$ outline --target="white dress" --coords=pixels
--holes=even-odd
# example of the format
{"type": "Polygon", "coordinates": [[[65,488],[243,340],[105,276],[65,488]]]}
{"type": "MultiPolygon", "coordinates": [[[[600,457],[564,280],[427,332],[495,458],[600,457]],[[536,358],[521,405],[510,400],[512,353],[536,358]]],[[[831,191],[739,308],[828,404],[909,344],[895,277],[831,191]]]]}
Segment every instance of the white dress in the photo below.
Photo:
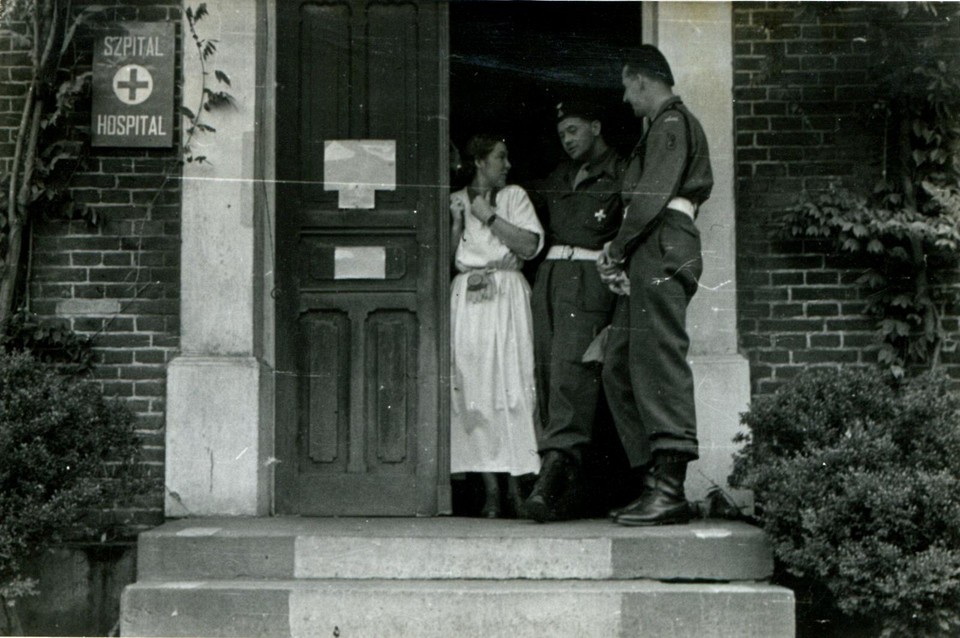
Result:
{"type": "MultiPolygon", "coordinates": [[[[464,231],[454,254],[458,273],[451,286],[451,472],[502,472],[517,475],[538,472],[540,464],[534,424],[536,404],[534,373],[532,313],[530,307],[530,287],[520,271],[522,260],[505,246],[490,230],[471,214],[468,195],[465,189],[452,194],[464,203],[464,231]],[[468,299],[467,282],[470,271],[489,271],[492,294],[481,300],[468,299]]],[[[496,194],[495,211],[498,216],[539,236],[537,252],[543,248],[544,232],[526,192],[518,186],[507,186],[496,194]]]]}

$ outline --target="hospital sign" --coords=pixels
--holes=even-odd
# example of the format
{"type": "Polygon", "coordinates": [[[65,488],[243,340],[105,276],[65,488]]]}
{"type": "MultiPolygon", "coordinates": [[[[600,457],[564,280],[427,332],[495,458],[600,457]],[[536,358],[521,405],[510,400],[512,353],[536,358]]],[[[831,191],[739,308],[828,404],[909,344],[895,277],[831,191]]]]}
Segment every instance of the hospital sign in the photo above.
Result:
{"type": "Polygon", "coordinates": [[[92,131],[92,145],[104,147],[170,147],[173,141],[174,102],[175,25],[169,22],[155,23],[116,23],[105,29],[96,37],[93,62],[92,131]]]}

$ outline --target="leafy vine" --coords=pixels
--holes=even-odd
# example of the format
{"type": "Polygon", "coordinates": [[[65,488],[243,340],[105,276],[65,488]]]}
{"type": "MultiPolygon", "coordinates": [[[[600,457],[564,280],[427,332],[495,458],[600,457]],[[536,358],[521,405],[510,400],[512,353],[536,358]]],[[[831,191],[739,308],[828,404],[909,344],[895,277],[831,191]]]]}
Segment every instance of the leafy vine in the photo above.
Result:
{"type": "MultiPolygon", "coordinates": [[[[957,343],[944,328],[943,310],[957,298],[957,282],[951,280],[960,256],[960,80],[955,59],[936,58],[938,29],[931,29],[923,43],[912,42],[897,30],[910,28],[909,23],[878,21],[879,39],[883,46],[876,71],[879,94],[873,108],[883,114],[883,154],[880,177],[872,192],[863,193],[836,183],[824,192],[804,192],[798,204],[781,216],[778,234],[788,238],[830,240],[841,251],[861,255],[868,270],[857,281],[869,291],[865,312],[876,319],[879,344],[878,361],[897,377],[904,376],[907,367],[916,363],[938,368],[943,352],[955,350],[957,343]]],[[[926,12],[926,17],[937,15],[937,6],[923,2],[916,8],[897,4],[893,9],[903,19],[912,11],[926,12]]]]}
{"type": "MultiPolygon", "coordinates": [[[[208,86],[209,71],[207,67],[208,61],[216,54],[218,40],[200,37],[196,25],[205,16],[209,14],[205,3],[200,3],[195,10],[189,7],[184,12],[191,37],[197,50],[201,73],[201,89],[198,108],[194,112],[181,104],[180,111],[190,121],[185,130],[185,139],[182,145],[182,161],[189,163],[209,163],[205,155],[194,155],[191,144],[195,134],[202,132],[215,133],[216,129],[202,121],[203,113],[227,107],[235,107],[236,103],[232,95],[223,90],[214,90],[208,86]]],[[[216,81],[227,86],[231,85],[229,76],[221,70],[215,69],[213,73],[216,81]]]]}
{"type": "MultiPolygon", "coordinates": [[[[24,109],[15,140],[15,154],[0,175],[0,325],[5,332],[15,329],[14,316],[18,311],[18,292],[30,275],[31,261],[29,233],[36,216],[82,219],[97,227],[102,220],[96,207],[79,204],[72,198],[70,188],[74,176],[87,168],[90,149],[89,132],[75,124],[73,116],[79,106],[89,100],[92,71],[78,67],[81,57],[73,48],[74,37],[80,27],[102,16],[104,7],[90,6],[75,10],[70,0],[5,0],[0,9],[0,35],[11,38],[19,50],[23,50],[31,62],[31,74],[24,98],[24,109]]],[[[184,163],[211,164],[205,155],[194,155],[191,144],[199,133],[215,133],[215,128],[202,120],[205,113],[237,105],[233,96],[225,90],[210,88],[208,67],[217,49],[217,40],[202,38],[196,26],[209,12],[204,2],[194,8],[186,7],[184,16],[199,59],[202,88],[196,112],[182,105],[181,112],[186,121],[182,129],[182,141],[174,157],[166,164],[153,198],[145,204],[148,216],[169,183],[179,178],[184,163]]],[[[141,270],[138,266],[130,303],[153,283],[140,284],[141,270]]],[[[230,87],[230,78],[223,70],[215,69],[212,74],[218,84],[230,87]]],[[[140,263],[141,227],[138,242],[136,263],[140,263]]]]}
{"type": "Polygon", "coordinates": [[[20,121],[14,135],[14,154],[0,177],[0,258],[0,324],[5,323],[13,312],[18,283],[27,266],[28,253],[23,251],[33,218],[41,214],[60,214],[68,218],[89,215],[83,208],[77,208],[68,191],[73,174],[85,168],[88,145],[87,135],[71,124],[70,116],[75,110],[76,102],[89,94],[91,71],[79,72],[76,65],[65,67],[65,62],[76,61],[77,56],[72,47],[77,29],[103,11],[102,7],[90,6],[74,12],[70,1],[54,0],[7,0],[0,9],[0,35],[11,39],[28,57],[30,71],[20,121]]]}

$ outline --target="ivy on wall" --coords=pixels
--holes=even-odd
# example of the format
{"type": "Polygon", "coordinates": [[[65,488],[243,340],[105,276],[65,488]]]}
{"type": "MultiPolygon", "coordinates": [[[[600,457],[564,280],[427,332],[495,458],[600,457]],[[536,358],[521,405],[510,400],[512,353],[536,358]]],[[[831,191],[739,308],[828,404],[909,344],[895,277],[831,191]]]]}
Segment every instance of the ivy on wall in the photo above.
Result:
{"type": "Polygon", "coordinates": [[[26,268],[27,253],[24,247],[32,219],[40,215],[56,214],[83,217],[86,211],[76,207],[69,195],[69,183],[74,173],[84,167],[89,144],[86,135],[69,121],[78,101],[89,97],[91,71],[79,71],[71,62],[78,58],[72,48],[75,35],[79,27],[102,13],[102,7],[91,6],[74,10],[71,3],[58,0],[5,0],[0,11],[0,32],[13,40],[15,47],[25,51],[29,61],[29,75],[20,122],[14,137],[15,151],[8,169],[0,177],[0,324],[5,324],[13,313],[18,284],[26,268]]]}
{"type": "Polygon", "coordinates": [[[957,344],[944,329],[941,319],[946,308],[958,298],[951,279],[960,258],[960,77],[956,56],[950,56],[949,29],[960,14],[947,5],[928,3],[901,3],[876,8],[871,37],[878,47],[872,73],[876,91],[874,107],[883,117],[880,173],[872,190],[837,183],[823,192],[804,192],[798,204],[783,215],[778,233],[785,237],[831,241],[838,250],[861,255],[867,269],[857,282],[870,290],[865,313],[876,318],[880,363],[899,378],[912,363],[938,367],[943,352],[955,349],[957,344]],[[918,21],[927,26],[917,30],[918,21]]]}
{"type": "MultiPolygon", "coordinates": [[[[91,71],[78,66],[79,55],[72,49],[75,35],[83,25],[103,18],[105,8],[95,5],[76,7],[68,0],[5,0],[0,7],[0,34],[11,38],[17,48],[24,51],[30,62],[30,72],[20,124],[15,133],[15,152],[8,169],[0,175],[0,325],[7,325],[17,307],[17,295],[24,277],[29,271],[29,251],[24,250],[32,221],[39,216],[55,216],[85,219],[94,226],[100,222],[94,209],[77,204],[70,195],[71,178],[85,168],[90,146],[89,135],[83,127],[76,126],[71,116],[90,99],[91,71]]],[[[188,30],[197,50],[202,88],[196,111],[181,105],[181,113],[186,122],[183,128],[183,142],[163,174],[154,202],[171,179],[179,179],[183,163],[209,163],[205,156],[193,154],[191,142],[198,134],[215,132],[214,128],[203,121],[203,113],[235,106],[235,100],[227,91],[213,88],[210,76],[220,85],[230,86],[230,77],[224,71],[209,69],[217,48],[217,40],[204,38],[197,32],[197,24],[209,13],[205,3],[184,10],[188,30]]]]}

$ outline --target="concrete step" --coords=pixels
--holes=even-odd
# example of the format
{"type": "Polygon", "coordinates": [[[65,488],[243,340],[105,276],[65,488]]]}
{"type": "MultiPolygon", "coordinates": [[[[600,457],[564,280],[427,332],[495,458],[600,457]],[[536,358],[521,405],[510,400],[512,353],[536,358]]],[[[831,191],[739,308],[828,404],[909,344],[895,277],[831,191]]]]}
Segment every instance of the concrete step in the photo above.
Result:
{"type": "Polygon", "coordinates": [[[745,524],[726,521],[697,521],[688,525],[630,529],[600,519],[541,525],[528,521],[451,518],[408,519],[396,518],[348,519],[316,518],[225,518],[221,519],[187,519],[171,522],[141,535],[138,544],[138,580],[142,582],[227,580],[232,579],[487,579],[491,580],[534,579],[709,581],[753,581],[769,579],[773,568],[771,548],[761,530],[745,524]]]}
{"type": "Polygon", "coordinates": [[[789,590],[760,583],[668,583],[646,580],[382,580],[314,580],[146,582],[127,587],[122,600],[121,629],[122,636],[234,636],[380,638],[406,637],[429,638],[567,638],[665,636],[673,638],[767,638],[794,635],[793,596],[789,590]]]}

